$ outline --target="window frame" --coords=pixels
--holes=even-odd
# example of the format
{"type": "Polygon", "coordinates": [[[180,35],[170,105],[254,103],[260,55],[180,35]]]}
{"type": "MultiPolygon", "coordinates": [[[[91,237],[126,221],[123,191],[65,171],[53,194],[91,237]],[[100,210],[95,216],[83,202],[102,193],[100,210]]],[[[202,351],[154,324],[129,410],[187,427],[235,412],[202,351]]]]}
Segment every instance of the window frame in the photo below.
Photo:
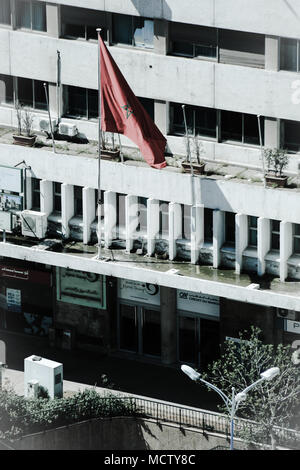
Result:
{"type": "Polygon", "coordinates": [[[35,86],[36,82],[45,83],[46,83],[48,96],[49,96],[49,83],[47,82],[42,82],[41,80],[37,80],[29,78],[21,77],[15,77],[15,88],[14,92],[15,98],[14,102],[18,102],[22,105],[19,98],[19,80],[27,80],[31,81],[32,95],[32,106],[31,106],[27,104],[23,105],[24,108],[33,110],[37,112],[47,112],[47,108],[46,97],[45,100],[45,109],[39,108],[36,107],[36,95],[35,86]]]}
{"type": "Polygon", "coordinates": [[[152,18],[140,16],[127,15],[125,14],[123,15],[119,13],[114,13],[112,19],[112,44],[119,46],[126,47],[134,47],[142,50],[146,50],[153,51],[154,47],[154,39],[155,35],[154,30],[154,19],[152,18]],[[142,20],[152,21],[153,27],[153,40],[152,47],[140,45],[136,45],[135,42],[134,34],[135,30],[135,26],[137,23],[137,21],[141,21],[142,20]],[[126,16],[131,18],[130,25],[131,31],[130,29],[130,34],[131,42],[129,43],[122,42],[118,41],[116,41],[115,34],[115,19],[119,16],[126,16]]]}
{"type": "Polygon", "coordinates": [[[39,34],[43,34],[47,33],[47,20],[46,5],[45,3],[38,0],[22,0],[25,4],[25,2],[30,4],[30,28],[22,26],[18,24],[19,20],[18,1],[16,3],[16,30],[25,31],[30,31],[39,34]],[[33,4],[36,3],[44,5],[45,10],[45,29],[41,30],[33,28],[33,4]]]}
{"type": "Polygon", "coordinates": [[[248,246],[257,249],[258,243],[257,237],[258,235],[258,217],[252,216],[248,216],[248,246]],[[256,233],[256,244],[251,243],[251,233],[254,232],[256,233]],[[255,218],[256,220],[256,226],[253,226],[251,223],[251,219],[252,219],[255,218]]]}
{"type": "Polygon", "coordinates": [[[293,254],[299,254],[300,256],[300,224],[293,224],[293,254]],[[296,240],[299,241],[299,249],[295,249],[295,242],[296,240]],[[295,233],[296,231],[296,226],[299,226],[299,234],[295,233]]]}
{"type": "Polygon", "coordinates": [[[62,213],[61,194],[61,187],[62,183],[57,182],[53,182],[53,212],[60,214],[62,213]],[[58,199],[59,201],[60,210],[58,210],[56,206],[56,202],[58,199]],[[57,191],[57,185],[59,185],[59,191],[57,191]]]}
{"type": "Polygon", "coordinates": [[[280,250],[280,222],[279,220],[271,219],[270,236],[270,250],[279,252],[280,250]],[[273,236],[276,236],[276,239],[278,236],[278,248],[274,248],[273,243],[273,236]],[[273,222],[278,223],[279,225],[279,229],[278,231],[273,229],[273,222]]]}
{"type": "Polygon", "coordinates": [[[160,238],[163,239],[167,237],[168,239],[169,235],[169,202],[167,201],[159,201],[159,231],[158,233],[160,238]],[[167,229],[163,229],[163,221],[167,219],[167,229]],[[167,210],[163,210],[164,208],[162,207],[166,204],[168,209],[167,210]]]}
{"type": "Polygon", "coordinates": [[[9,23],[2,23],[0,20],[0,24],[1,28],[7,28],[11,29],[12,27],[12,11],[11,4],[10,0],[7,0],[7,2],[9,6],[9,16],[10,18],[9,23]]]}
{"type": "MultiPolygon", "coordinates": [[[[63,116],[72,119],[89,121],[93,122],[97,122],[98,121],[98,117],[90,117],[91,112],[89,106],[89,92],[92,91],[97,93],[97,90],[81,87],[79,87],[71,85],[63,85],[63,101],[64,109],[63,116]],[[69,108],[69,89],[71,88],[80,88],[84,90],[85,98],[85,115],[77,115],[69,113],[66,112],[66,107],[68,106],[69,108]]],[[[97,110],[99,110],[99,106],[97,104],[97,110]]],[[[97,97],[98,99],[98,94],[97,97]]]]}
{"type": "Polygon", "coordinates": [[[40,185],[41,179],[33,177],[31,183],[31,189],[32,205],[31,209],[34,211],[39,211],[41,210],[40,197],[40,185]],[[37,197],[39,202],[38,205],[35,205],[35,201],[37,197]],[[39,185],[38,186],[38,187],[35,186],[39,185]]]}
{"type": "Polygon", "coordinates": [[[299,57],[300,51],[300,40],[295,38],[284,37],[280,37],[279,40],[279,70],[281,71],[295,73],[299,73],[300,71],[300,55],[299,57]],[[296,69],[298,70],[289,70],[285,68],[282,68],[282,46],[283,40],[291,40],[296,41],[296,63],[297,61],[296,69]]]}
{"type": "MultiPolygon", "coordinates": [[[[188,111],[193,113],[192,119],[193,123],[192,124],[192,132],[190,132],[190,128],[187,121],[188,133],[189,137],[198,138],[202,140],[207,140],[217,142],[218,140],[218,110],[214,108],[208,108],[200,106],[189,106],[188,111]],[[196,129],[200,127],[196,125],[196,111],[201,112],[201,110],[206,110],[215,112],[215,136],[211,136],[200,133],[196,133],[196,129]]],[[[170,114],[171,128],[170,135],[185,136],[186,132],[185,131],[185,126],[180,126],[174,123],[174,119],[175,109],[181,107],[181,105],[177,103],[172,102],[170,105],[170,114]],[[184,129],[181,133],[179,128],[184,129]]],[[[207,128],[208,130],[212,129],[207,128]]]]}

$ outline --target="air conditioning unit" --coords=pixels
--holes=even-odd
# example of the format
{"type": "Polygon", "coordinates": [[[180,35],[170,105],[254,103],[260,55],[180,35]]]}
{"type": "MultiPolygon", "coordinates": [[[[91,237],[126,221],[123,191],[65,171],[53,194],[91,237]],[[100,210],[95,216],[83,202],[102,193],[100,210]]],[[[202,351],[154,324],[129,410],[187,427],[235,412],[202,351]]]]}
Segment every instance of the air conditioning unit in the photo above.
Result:
{"type": "Polygon", "coordinates": [[[283,318],[289,320],[296,321],[296,312],[292,310],[283,309],[281,308],[277,308],[277,317],[279,318],[283,318]]]}
{"type": "Polygon", "coordinates": [[[45,237],[47,229],[47,214],[42,212],[38,212],[29,210],[25,210],[21,212],[22,234],[24,236],[32,237],[36,237],[40,239],[45,237]]]}
{"type": "MultiPolygon", "coordinates": [[[[47,119],[41,119],[39,122],[39,124],[40,130],[49,133],[51,133],[50,121],[47,119]]],[[[55,119],[51,119],[52,129],[53,133],[55,131],[57,126],[57,122],[55,119]]]]}
{"type": "Polygon", "coordinates": [[[66,123],[60,123],[59,126],[59,134],[65,135],[71,137],[73,137],[77,135],[78,134],[78,130],[76,126],[77,125],[74,125],[66,123]]]}
{"type": "Polygon", "coordinates": [[[39,356],[33,355],[24,359],[24,392],[26,398],[35,392],[31,389],[36,387],[36,382],[41,387],[47,391],[50,398],[61,398],[63,395],[63,364],[43,358],[39,356]],[[30,388],[30,383],[32,387],[30,388]]]}

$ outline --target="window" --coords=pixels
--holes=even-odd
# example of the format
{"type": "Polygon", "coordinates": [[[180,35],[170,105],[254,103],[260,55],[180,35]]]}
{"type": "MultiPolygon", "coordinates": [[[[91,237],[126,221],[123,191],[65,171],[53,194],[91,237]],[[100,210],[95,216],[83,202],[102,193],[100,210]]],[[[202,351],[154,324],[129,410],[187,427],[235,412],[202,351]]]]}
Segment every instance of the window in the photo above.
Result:
{"type": "Polygon", "coordinates": [[[299,40],[286,38],[281,38],[280,43],[280,69],[288,71],[299,72],[300,68],[300,57],[299,40]]]}
{"type": "Polygon", "coordinates": [[[168,202],[160,201],[159,221],[159,235],[163,237],[168,237],[169,233],[169,206],[168,202]]]}
{"type": "Polygon", "coordinates": [[[82,216],[83,211],[82,208],[82,187],[76,186],[74,186],[74,212],[75,216],[82,216]]]}
{"type": "Polygon", "coordinates": [[[147,198],[142,197],[138,197],[138,217],[139,223],[137,229],[137,231],[147,232],[147,198]]]}
{"type": "Polygon", "coordinates": [[[11,13],[10,0],[1,0],[0,5],[0,24],[10,25],[11,23],[11,13]]]}
{"type": "MultiPolygon", "coordinates": [[[[20,104],[26,107],[41,110],[47,110],[47,103],[45,94],[44,85],[43,87],[44,82],[36,80],[29,79],[23,78],[17,78],[17,98],[20,104]]],[[[47,86],[48,89],[48,83],[47,86]]]]}
{"type": "Polygon", "coordinates": [[[123,194],[117,194],[117,238],[121,239],[122,237],[122,233],[124,230],[126,221],[125,210],[125,197],[127,197],[123,194]]]}
{"type": "Polygon", "coordinates": [[[14,100],[13,89],[13,77],[6,75],[1,75],[0,73],[0,104],[13,104],[14,100]]]}
{"type": "Polygon", "coordinates": [[[101,27],[101,36],[103,40],[107,40],[107,29],[105,25],[105,13],[94,10],[72,7],[61,5],[61,12],[62,34],[65,38],[76,39],[80,38],[86,40],[97,40],[97,33],[96,28],[101,27]]]}
{"type": "MultiPolygon", "coordinates": [[[[235,112],[227,111],[221,111],[221,137],[223,141],[236,141],[247,144],[258,145],[260,144],[259,137],[259,132],[257,116],[248,114],[244,114],[235,112]]],[[[261,121],[262,141],[264,144],[264,117],[261,121]]]]}
{"type": "Polygon", "coordinates": [[[182,205],[182,238],[185,239],[190,240],[191,238],[191,206],[187,205],[182,205]]]}
{"type": "Polygon", "coordinates": [[[213,238],[213,210],[211,209],[205,208],[204,211],[204,240],[207,242],[212,242],[213,238]]]}
{"type": "Polygon", "coordinates": [[[16,6],[17,28],[23,28],[30,29],[38,31],[46,31],[46,4],[38,1],[30,0],[17,0],[16,6]]]}
{"type": "Polygon", "coordinates": [[[300,254],[300,224],[293,224],[293,252],[299,254],[300,254]]]}
{"type": "Polygon", "coordinates": [[[98,91],[79,87],[69,86],[64,86],[64,97],[65,115],[69,117],[76,118],[97,119],[98,115],[98,91]]]}
{"type": "MultiPolygon", "coordinates": [[[[188,132],[191,135],[196,136],[196,135],[209,137],[216,138],[217,114],[216,110],[208,108],[187,106],[185,110],[188,132]]],[[[183,135],[185,134],[185,127],[183,114],[182,105],[178,104],[171,104],[171,113],[172,131],[174,134],[183,135]]]]}
{"type": "Polygon", "coordinates": [[[61,183],[53,182],[53,211],[59,213],[61,213],[61,183]]]}
{"type": "Polygon", "coordinates": [[[41,180],[36,178],[32,178],[32,209],[38,211],[40,211],[40,182],[41,180]]]}
{"type": "Polygon", "coordinates": [[[265,35],[238,31],[219,29],[219,62],[224,63],[261,68],[264,68],[265,64],[265,35]]]}
{"type": "Polygon", "coordinates": [[[215,58],[217,57],[217,29],[207,27],[183,24],[181,23],[172,22],[170,26],[170,37],[172,46],[172,54],[182,56],[196,58],[202,57],[215,58]]]}
{"type": "Polygon", "coordinates": [[[235,215],[234,213],[226,212],[225,215],[225,243],[230,244],[234,244],[235,242],[235,215]]]}
{"type": "Polygon", "coordinates": [[[282,120],[281,123],[281,146],[286,149],[292,152],[299,152],[300,150],[300,122],[294,121],[282,120]]]}
{"type": "Polygon", "coordinates": [[[113,42],[116,43],[132,45],[138,47],[149,48],[153,49],[154,28],[154,24],[153,20],[140,17],[133,17],[126,15],[113,15],[113,42]]]}
{"type": "Polygon", "coordinates": [[[271,250],[275,250],[278,251],[280,247],[280,222],[275,220],[271,220],[271,250]]]}
{"type": "Polygon", "coordinates": [[[248,245],[252,247],[257,247],[257,224],[258,218],[253,216],[248,216],[248,245]]]}
{"type": "Polygon", "coordinates": [[[153,121],[154,121],[154,100],[152,99],[147,98],[143,98],[139,97],[138,99],[153,121]]]}

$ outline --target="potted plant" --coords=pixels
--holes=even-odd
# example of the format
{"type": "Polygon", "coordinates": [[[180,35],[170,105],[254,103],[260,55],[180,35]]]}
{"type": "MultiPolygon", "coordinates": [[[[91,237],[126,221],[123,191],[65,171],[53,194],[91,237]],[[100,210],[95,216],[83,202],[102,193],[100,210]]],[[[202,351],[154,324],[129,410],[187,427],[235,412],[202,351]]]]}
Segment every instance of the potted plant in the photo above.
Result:
{"type": "Polygon", "coordinates": [[[267,186],[273,186],[275,185],[279,187],[285,187],[287,183],[288,176],[283,175],[283,169],[288,165],[289,157],[284,149],[279,149],[276,148],[272,149],[264,149],[264,157],[267,164],[267,172],[265,178],[267,186]]]}
{"type": "Polygon", "coordinates": [[[17,102],[16,109],[17,118],[18,126],[18,134],[13,134],[14,144],[19,145],[32,147],[35,143],[37,136],[32,133],[33,116],[29,110],[24,110],[21,105],[17,102]]]}
{"type": "MultiPolygon", "coordinates": [[[[191,173],[193,168],[193,173],[196,174],[204,174],[205,166],[205,162],[200,159],[201,155],[203,152],[203,148],[202,144],[197,137],[194,137],[193,142],[194,158],[190,157],[190,162],[189,160],[185,160],[181,163],[182,167],[186,173],[191,173]]],[[[189,147],[188,136],[187,139],[187,154],[190,155],[190,148],[189,147]]]]}
{"type": "Polygon", "coordinates": [[[114,133],[111,133],[111,138],[112,148],[108,148],[107,139],[106,133],[103,131],[101,131],[101,159],[108,160],[119,160],[120,153],[120,149],[117,149],[115,146],[114,133]]]}

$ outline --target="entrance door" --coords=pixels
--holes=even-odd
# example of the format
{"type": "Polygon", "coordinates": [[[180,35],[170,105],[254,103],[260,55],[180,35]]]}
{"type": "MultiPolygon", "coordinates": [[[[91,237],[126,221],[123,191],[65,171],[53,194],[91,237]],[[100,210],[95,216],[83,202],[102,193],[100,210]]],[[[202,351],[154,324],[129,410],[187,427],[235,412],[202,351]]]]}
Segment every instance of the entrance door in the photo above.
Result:
{"type": "Polygon", "coordinates": [[[161,330],[160,311],[154,309],[150,307],[135,306],[124,304],[119,304],[119,345],[120,349],[143,355],[157,356],[161,356],[161,330]]]}

